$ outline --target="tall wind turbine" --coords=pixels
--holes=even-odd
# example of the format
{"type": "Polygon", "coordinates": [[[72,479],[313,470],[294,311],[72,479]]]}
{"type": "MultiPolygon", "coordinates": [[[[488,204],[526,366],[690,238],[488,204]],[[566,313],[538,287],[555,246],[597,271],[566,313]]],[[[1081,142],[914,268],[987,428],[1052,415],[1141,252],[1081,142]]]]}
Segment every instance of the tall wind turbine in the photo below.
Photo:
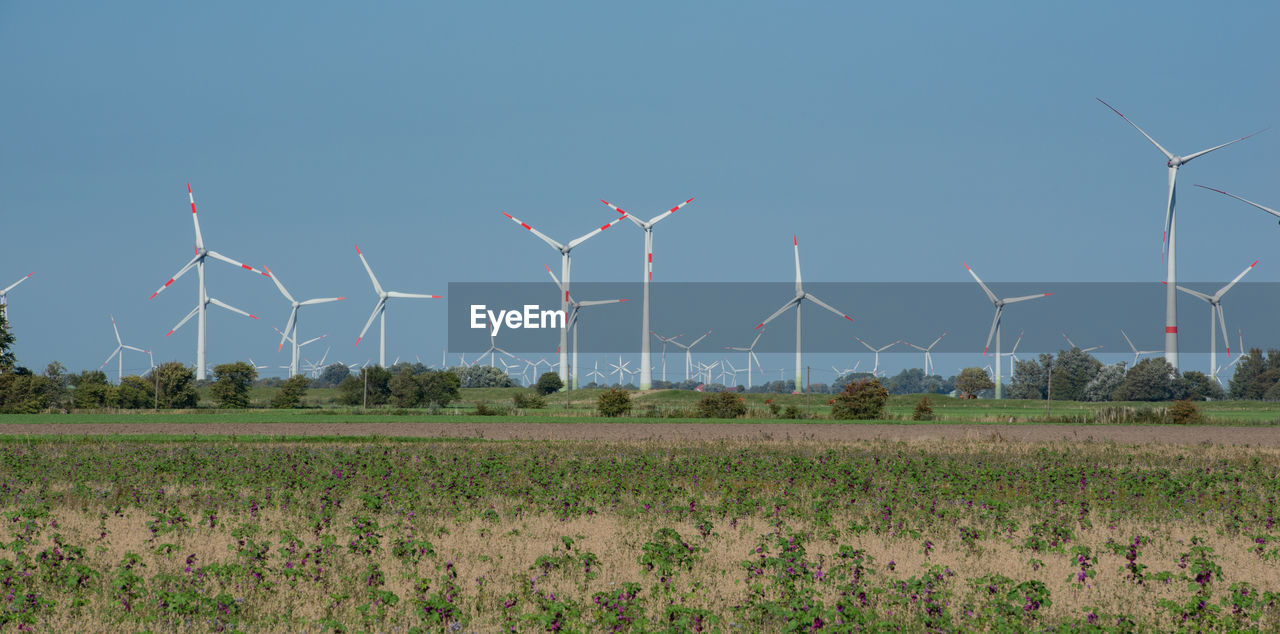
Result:
{"type": "Polygon", "coordinates": [[[626,302],[626,299],[617,299],[580,301],[573,298],[570,293],[567,285],[560,282],[548,266],[544,265],[549,275],[561,291],[570,308],[566,321],[566,330],[573,330],[572,343],[573,347],[572,356],[572,371],[570,389],[578,389],[578,323],[580,310],[584,307],[626,302]]]}
{"type": "Polygon", "coordinates": [[[665,357],[666,343],[676,343],[674,340],[684,335],[683,333],[670,337],[665,337],[659,334],[655,331],[650,331],[653,336],[660,340],[663,344],[661,355],[662,375],[662,381],[667,382],[665,357]]]}
{"type": "Polygon", "coordinates": [[[878,367],[879,363],[879,357],[880,353],[902,342],[902,340],[897,340],[889,344],[879,348],[874,347],[865,341],[855,336],[856,340],[861,343],[869,350],[874,353],[874,364],[872,372],[872,376],[880,376],[880,372],[878,367]]]}
{"type": "Polygon", "coordinates": [[[902,341],[908,346],[925,353],[924,370],[926,376],[931,376],[933,373],[933,363],[931,355],[931,351],[948,333],[944,331],[942,334],[926,347],[913,344],[907,341],[902,341]]]}
{"type": "Polygon", "coordinates": [[[1229,283],[1212,295],[1208,295],[1179,285],[1176,289],[1198,298],[1208,303],[1211,317],[1210,324],[1210,376],[1216,377],[1218,370],[1216,352],[1216,331],[1220,323],[1222,336],[1229,360],[1230,350],[1221,300],[1229,290],[1257,265],[1256,260],[1229,283]]]}
{"type": "Polygon", "coordinates": [[[433,299],[442,298],[438,295],[414,294],[384,290],[371,269],[357,244],[356,251],[371,280],[375,291],[379,298],[369,318],[354,345],[358,345],[376,318],[380,318],[380,340],[379,363],[380,367],[387,367],[385,363],[386,341],[386,327],[385,312],[388,299],[393,298],[400,298],[405,299],[410,298],[433,299]]]}
{"type": "MultiPolygon", "coordinates": [[[[567,315],[569,310],[568,290],[570,286],[570,275],[571,253],[572,249],[599,233],[613,226],[627,216],[621,216],[613,221],[575,239],[570,241],[566,244],[562,244],[548,237],[510,214],[503,212],[503,215],[515,222],[560,252],[562,257],[560,282],[565,292],[561,302],[561,311],[567,315]]],[[[566,320],[566,326],[561,329],[559,351],[560,360],[558,373],[565,384],[569,384],[568,352],[567,339],[568,329],[566,320]]]]}
{"type": "Polygon", "coordinates": [[[285,328],[282,332],[282,338],[278,348],[278,352],[282,349],[285,342],[290,339],[293,343],[291,359],[289,370],[289,377],[299,374],[298,368],[300,351],[297,331],[298,321],[297,317],[300,307],[305,306],[339,301],[345,299],[344,297],[311,299],[299,302],[290,294],[277,276],[264,266],[265,271],[269,274],[280,292],[291,304],[291,312],[285,328]]]}
{"type": "Polygon", "coordinates": [[[823,302],[815,296],[804,291],[802,285],[798,245],[798,238],[793,235],[793,242],[795,258],[795,283],[796,293],[794,297],[757,326],[758,330],[793,306],[796,311],[796,338],[795,375],[795,393],[801,392],[801,305],[805,300],[810,301],[849,321],[853,321],[852,318],[823,302]]]}
{"type": "Polygon", "coordinates": [[[5,316],[6,312],[7,300],[6,301],[7,294],[20,284],[32,276],[35,272],[32,272],[21,278],[4,289],[0,289],[0,316],[5,316]]]}
{"type": "Polygon", "coordinates": [[[1176,200],[1176,180],[1179,168],[1194,159],[1219,149],[1246,139],[1261,132],[1265,129],[1225,143],[1184,156],[1176,156],[1168,151],[1134,123],[1105,101],[1097,99],[1135,128],[1165,156],[1168,173],[1168,193],[1163,235],[1162,254],[1167,253],[1166,262],[1167,271],[1165,345],[1165,357],[1175,370],[1179,368],[1177,329],[1176,290],[1176,220],[1175,216],[1176,200]]]}
{"type": "Polygon", "coordinates": [[[984,351],[984,357],[990,348],[991,340],[994,335],[996,346],[994,379],[995,387],[995,398],[1000,399],[1002,394],[1001,379],[1000,333],[1001,319],[1005,305],[1052,295],[1052,293],[1042,293],[1033,295],[1001,299],[995,295],[966,263],[965,268],[979,284],[995,308],[993,320],[984,351]]]}
{"type": "Polygon", "coordinates": [[[1099,345],[1086,348],[1081,348],[1072,342],[1064,330],[1063,332],[1060,332],[1068,344],[1068,345],[1075,349],[1079,349],[1083,352],[1086,353],[1094,351],[1100,349],[1104,347],[1104,345],[1099,345]]]}
{"type": "Polygon", "coordinates": [[[1138,350],[1129,337],[1128,337],[1126,332],[1122,330],[1122,335],[1134,354],[1134,358],[1131,367],[1136,366],[1139,360],[1142,355],[1163,353],[1163,350],[1138,350]]]}
{"type": "Polygon", "coordinates": [[[747,372],[747,387],[749,390],[752,386],[752,362],[754,361],[757,368],[759,368],[764,378],[764,371],[759,361],[754,349],[759,340],[764,333],[763,331],[759,331],[750,346],[746,347],[732,347],[726,346],[725,349],[746,352],[747,356],[746,370],[747,372]]]}
{"type": "Polygon", "coordinates": [[[640,376],[640,390],[651,390],[651,368],[649,330],[649,300],[650,296],[649,285],[652,279],[653,249],[653,228],[657,223],[666,218],[694,200],[691,198],[652,218],[647,222],[635,217],[605,200],[600,201],[613,209],[624,217],[628,218],[638,227],[644,231],[644,258],[642,283],[643,289],[642,324],[642,338],[640,376]]]}
{"type": "Polygon", "coordinates": [[[140,348],[123,344],[115,321],[113,315],[110,315],[114,333],[118,345],[108,358],[104,361],[100,368],[105,367],[112,358],[117,358],[118,364],[117,385],[122,380],[123,372],[123,350],[131,350],[143,353],[147,353],[148,351],[140,348]]]}
{"type": "Polygon", "coordinates": [[[685,350],[685,379],[688,380],[692,378],[694,368],[691,355],[691,348],[710,334],[713,330],[709,330],[689,344],[684,344],[674,340],[675,336],[666,340],[672,344],[685,350]]]}
{"type": "Polygon", "coordinates": [[[168,337],[194,316],[198,316],[196,378],[203,381],[206,377],[206,307],[212,304],[257,320],[257,317],[214,298],[209,297],[206,291],[204,266],[206,258],[212,258],[269,277],[268,273],[261,271],[211,250],[205,248],[201,232],[191,187],[188,182],[188,189],[195,234],[195,255],[189,262],[152,294],[149,299],[153,299],[193,267],[196,269],[198,278],[198,300],[195,308],[164,336],[168,337]]]}

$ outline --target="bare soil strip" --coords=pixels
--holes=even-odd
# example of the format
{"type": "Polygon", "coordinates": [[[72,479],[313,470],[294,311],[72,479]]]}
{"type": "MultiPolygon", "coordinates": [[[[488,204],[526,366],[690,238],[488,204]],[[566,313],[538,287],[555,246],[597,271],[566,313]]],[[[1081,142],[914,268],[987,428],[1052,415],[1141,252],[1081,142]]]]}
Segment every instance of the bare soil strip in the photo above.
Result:
{"type": "Polygon", "coordinates": [[[209,423],[157,424],[135,423],[105,424],[0,424],[0,435],[137,435],[141,434],[210,435],[365,436],[430,438],[478,438],[499,440],[700,441],[727,439],[744,440],[803,440],[835,443],[870,440],[909,441],[948,440],[1031,442],[1113,442],[1123,444],[1224,445],[1280,446],[1280,428],[1209,426],[1041,425],[959,424],[923,425],[867,424],[775,424],[727,423],[686,424],[640,423],[527,423],[513,422],[469,423],[351,423],[209,423]]]}

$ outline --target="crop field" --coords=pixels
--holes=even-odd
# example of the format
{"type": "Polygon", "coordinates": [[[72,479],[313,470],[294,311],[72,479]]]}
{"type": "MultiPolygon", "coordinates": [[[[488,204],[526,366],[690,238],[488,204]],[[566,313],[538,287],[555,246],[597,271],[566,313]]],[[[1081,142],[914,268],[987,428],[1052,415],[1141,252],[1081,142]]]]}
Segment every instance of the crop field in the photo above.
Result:
{"type": "Polygon", "coordinates": [[[831,630],[1275,631],[1280,625],[1280,451],[1275,447],[1135,445],[1095,442],[1020,443],[1001,440],[819,443],[805,440],[681,442],[383,440],[157,441],[83,439],[39,440],[10,436],[0,442],[2,532],[0,627],[56,631],[785,631],[831,630]]]}

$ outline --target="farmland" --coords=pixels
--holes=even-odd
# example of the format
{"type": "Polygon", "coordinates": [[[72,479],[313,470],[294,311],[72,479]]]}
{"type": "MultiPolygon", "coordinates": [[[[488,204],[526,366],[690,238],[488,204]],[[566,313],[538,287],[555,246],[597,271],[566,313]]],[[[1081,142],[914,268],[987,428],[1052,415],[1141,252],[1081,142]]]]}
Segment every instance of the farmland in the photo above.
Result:
{"type": "Polygon", "coordinates": [[[818,443],[806,440],[636,441],[316,440],[282,437],[263,442],[166,440],[38,439],[10,436],[0,446],[6,550],[0,560],[7,598],[3,619],[44,631],[91,629],[314,631],[499,630],[738,631],[831,629],[1033,629],[1138,631],[1272,629],[1280,626],[1279,449],[1258,447],[1126,445],[1095,442],[1020,443],[1000,440],[818,443]]]}

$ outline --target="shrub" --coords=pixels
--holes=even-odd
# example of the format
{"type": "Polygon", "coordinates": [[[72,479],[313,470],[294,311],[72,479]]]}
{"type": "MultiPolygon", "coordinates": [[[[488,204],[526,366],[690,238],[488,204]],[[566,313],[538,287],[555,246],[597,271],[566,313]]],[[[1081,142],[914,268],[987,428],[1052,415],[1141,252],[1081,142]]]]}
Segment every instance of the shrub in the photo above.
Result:
{"type": "Polygon", "coordinates": [[[299,374],[290,378],[284,383],[276,394],[272,398],[270,404],[272,408],[296,408],[301,406],[302,398],[310,381],[305,375],[299,374]]]}
{"type": "Polygon", "coordinates": [[[914,407],[912,415],[912,420],[917,421],[932,421],[935,417],[927,395],[921,398],[914,407]]]}
{"type": "Polygon", "coordinates": [[[782,418],[789,419],[800,419],[805,417],[797,405],[791,404],[786,407],[782,415],[782,418]]]}
{"type": "Polygon", "coordinates": [[[629,412],[632,406],[630,394],[625,390],[614,387],[606,390],[599,395],[597,405],[597,411],[601,416],[612,417],[616,417],[621,416],[629,412]]]}
{"type": "Polygon", "coordinates": [[[542,409],[546,407],[546,399],[536,390],[532,391],[521,391],[514,394],[512,399],[514,407],[528,409],[542,409]]]}
{"type": "Polygon", "coordinates": [[[508,409],[499,405],[491,405],[481,402],[476,404],[476,414],[483,416],[497,416],[506,415],[510,413],[508,409]]]}
{"type": "Polygon", "coordinates": [[[736,418],[744,416],[747,410],[744,399],[731,392],[722,392],[704,395],[699,402],[697,409],[700,418],[736,418]]]}
{"type": "Polygon", "coordinates": [[[838,395],[832,401],[832,415],[833,419],[848,420],[854,419],[865,420],[882,418],[888,398],[888,390],[881,385],[878,379],[858,381],[851,383],[838,395]]]}
{"type": "Polygon", "coordinates": [[[210,392],[223,408],[245,408],[249,406],[249,399],[250,389],[257,376],[257,371],[255,367],[245,362],[234,362],[213,367],[214,382],[210,387],[210,392]]]}
{"type": "Polygon", "coordinates": [[[1190,399],[1175,401],[1168,409],[1168,417],[1170,422],[1174,424],[1196,424],[1203,421],[1203,417],[1197,406],[1190,399]]]}
{"type": "Polygon", "coordinates": [[[781,406],[776,403],[773,399],[769,399],[765,401],[768,406],[773,417],[778,417],[781,410],[781,406]]]}
{"type": "Polygon", "coordinates": [[[546,372],[540,376],[536,384],[536,391],[543,395],[548,395],[557,392],[563,388],[564,384],[561,378],[554,372],[546,372]]]}

